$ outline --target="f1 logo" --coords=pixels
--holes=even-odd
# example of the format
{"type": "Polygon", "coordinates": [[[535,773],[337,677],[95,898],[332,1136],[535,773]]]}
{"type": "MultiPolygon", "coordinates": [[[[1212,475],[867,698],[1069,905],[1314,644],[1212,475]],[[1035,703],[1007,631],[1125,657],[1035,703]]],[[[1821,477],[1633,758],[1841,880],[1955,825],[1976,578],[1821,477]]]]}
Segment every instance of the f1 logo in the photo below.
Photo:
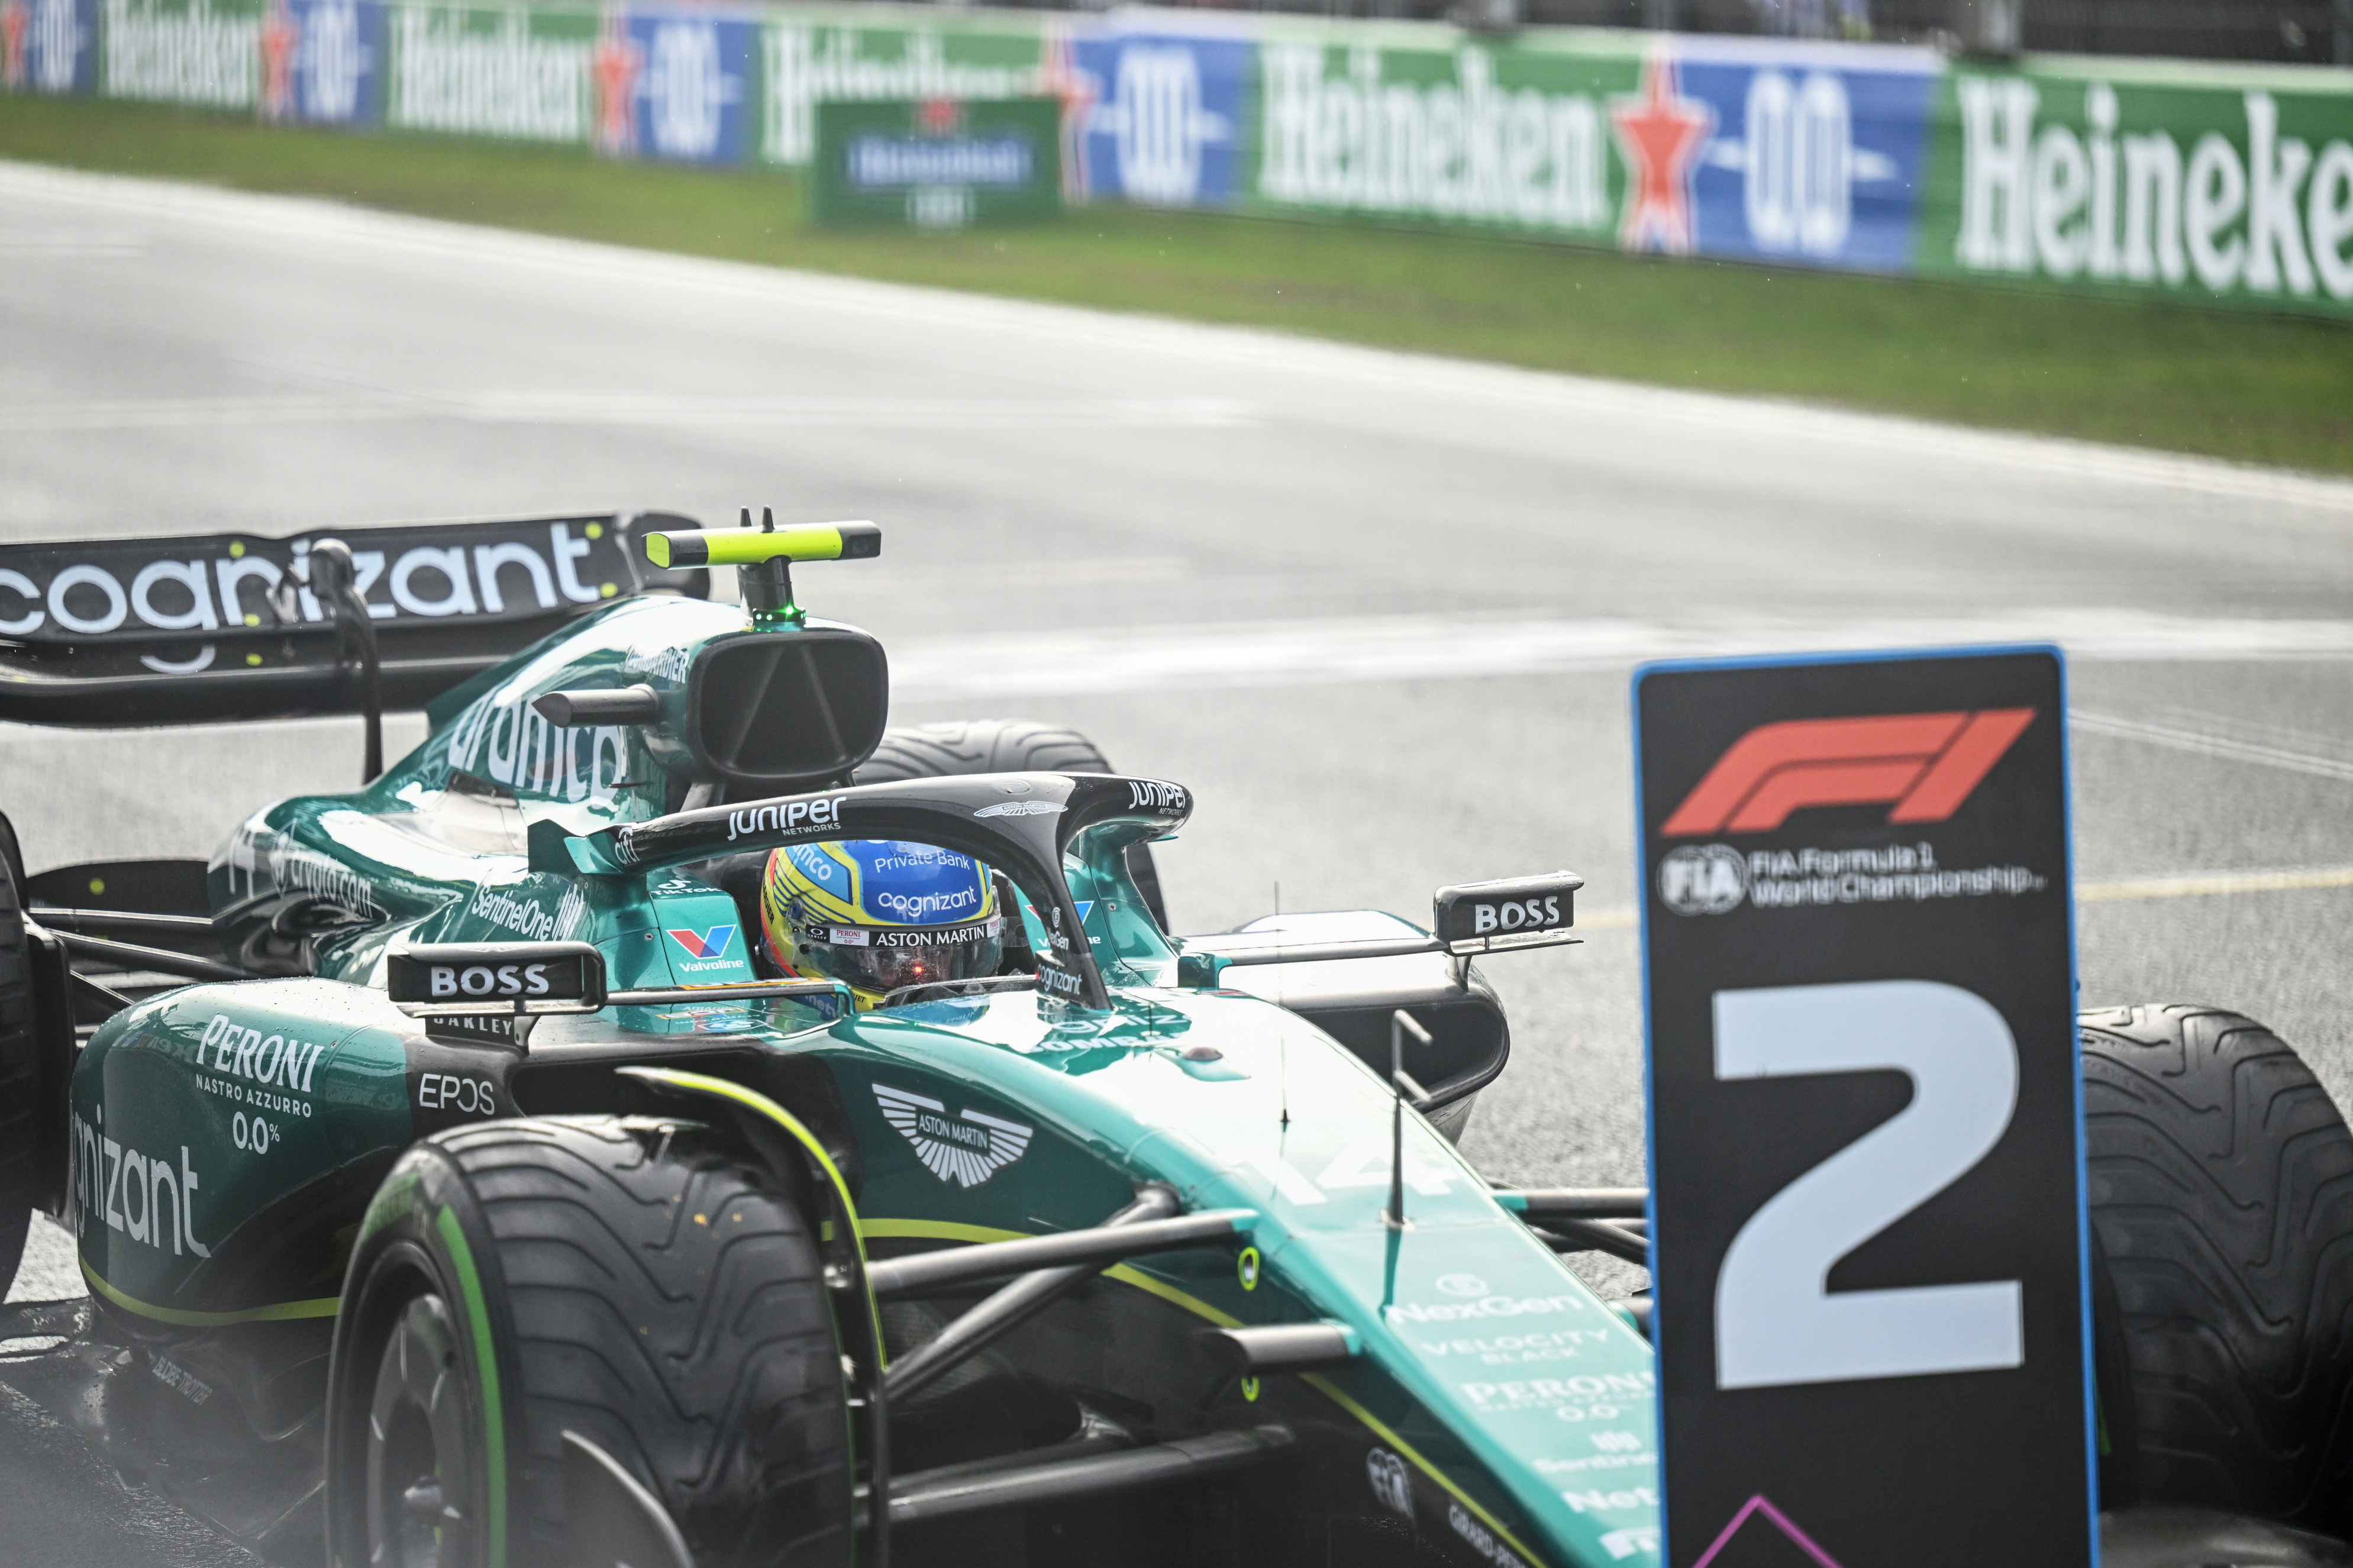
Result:
{"type": "Polygon", "coordinates": [[[1949,818],[2026,729],[2036,710],[2023,708],[1776,722],[1753,729],[1728,748],[1662,826],[1666,837],[1774,831],[1796,810],[1812,806],[1891,803],[1890,824],[1942,822],[1949,818]]]}

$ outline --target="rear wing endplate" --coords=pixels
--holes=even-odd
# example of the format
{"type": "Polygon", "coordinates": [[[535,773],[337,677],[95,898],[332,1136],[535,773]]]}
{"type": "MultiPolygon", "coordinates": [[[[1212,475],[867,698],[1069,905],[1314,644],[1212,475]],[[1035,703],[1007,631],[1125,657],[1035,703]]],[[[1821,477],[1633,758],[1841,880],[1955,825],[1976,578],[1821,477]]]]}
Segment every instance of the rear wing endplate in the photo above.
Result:
{"type": "Polygon", "coordinates": [[[283,539],[232,534],[0,545],[0,720],[51,725],[103,727],[182,724],[359,711],[365,697],[358,674],[345,664],[332,612],[310,591],[307,556],[323,540],[344,542],[378,637],[384,707],[414,710],[607,601],[656,589],[705,595],[703,574],[653,566],[638,541],[647,531],[696,527],[692,520],[664,513],[612,513],[312,531],[283,539]]]}

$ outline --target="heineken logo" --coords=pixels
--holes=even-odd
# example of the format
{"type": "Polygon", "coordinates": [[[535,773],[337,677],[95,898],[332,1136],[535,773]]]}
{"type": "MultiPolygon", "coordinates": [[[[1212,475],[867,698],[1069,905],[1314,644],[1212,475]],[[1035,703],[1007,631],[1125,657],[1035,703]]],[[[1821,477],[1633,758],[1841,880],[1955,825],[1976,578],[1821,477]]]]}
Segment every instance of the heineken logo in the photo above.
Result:
{"type": "Polygon", "coordinates": [[[1385,54],[1366,48],[1343,56],[1313,44],[1269,43],[1261,48],[1264,133],[1259,194],[1270,202],[1423,216],[1501,222],[1531,228],[1594,233],[1609,224],[1601,109],[1593,94],[1502,89],[1487,51],[1464,47],[1453,56],[1453,80],[1390,80],[1385,54]]]}
{"type": "Polygon", "coordinates": [[[2221,125],[2169,128],[2107,82],[2093,81],[2077,100],[2021,77],[1965,77],[1955,84],[1963,130],[1962,211],[1954,256],[1966,271],[2111,281],[2262,295],[2353,299],[2353,142],[2337,138],[2317,143],[2284,132],[2278,101],[2267,91],[2237,94],[2221,125]]]}
{"type": "Polygon", "coordinates": [[[558,34],[521,9],[504,12],[489,30],[470,25],[470,13],[404,5],[395,11],[394,36],[399,68],[393,77],[386,118],[392,127],[575,143],[589,140],[591,109],[587,72],[595,38],[558,34]]]}
{"type": "Polygon", "coordinates": [[[815,106],[821,101],[965,100],[1005,100],[1039,91],[1043,86],[1042,58],[1027,64],[986,64],[951,58],[942,34],[933,30],[888,31],[775,23],[765,28],[765,95],[760,153],[766,161],[791,165],[807,165],[815,152],[815,106]]]}
{"type": "Polygon", "coordinates": [[[128,0],[105,0],[101,28],[103,91],[108,97],[242,109],[257,103],[262,67],[260,42],[263,17],[259,13],[218,11],[209,0],[191,0],[185,10],[168,12],[128,0]]]}

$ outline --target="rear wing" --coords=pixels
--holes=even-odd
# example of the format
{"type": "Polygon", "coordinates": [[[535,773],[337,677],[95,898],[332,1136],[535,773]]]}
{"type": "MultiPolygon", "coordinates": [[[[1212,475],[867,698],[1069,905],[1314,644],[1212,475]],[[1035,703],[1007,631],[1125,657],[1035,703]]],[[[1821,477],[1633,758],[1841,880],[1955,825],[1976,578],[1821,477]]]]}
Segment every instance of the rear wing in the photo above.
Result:
{"type": "Polygon", "coordinates": [[[343,542],[377,637],[384,707],[413,710],[602,604],[656,589],[705,596],[704,574],[653,566],[638,541],[646,531],[698,526],[672,513],[604,514],[312,531],[283,539],[232,534],[0,545],[0,720],[59,726],[165,725],[362,711],[366,699],[360,674],[347,663],[332,609],[311,592],[308,553],[323,540],[343,542]]]}

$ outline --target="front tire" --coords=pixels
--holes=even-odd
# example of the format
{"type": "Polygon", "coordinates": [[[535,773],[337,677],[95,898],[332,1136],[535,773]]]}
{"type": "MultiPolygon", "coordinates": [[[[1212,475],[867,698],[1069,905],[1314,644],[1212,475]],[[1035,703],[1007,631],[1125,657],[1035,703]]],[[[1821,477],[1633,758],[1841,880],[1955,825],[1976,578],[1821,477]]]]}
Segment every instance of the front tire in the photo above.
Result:
{"type": "Polygon", "coordinates": [[[32,977],[31,951],[22,912],[21,882],[13,828],[0,816],[0,1300],[7,1295],[20,1267],[32,1215],[42,1192],[39,1030],[32,977]]]}
{"type": "Polygon", "coordinates": [[[382,1185],[360,1229],[337,1324],[327,1419],[328,1515],[332,1560],[373,1568],[560,1568],[575,1560],[565,1518],[565,1432],[588,1438],[659,1499],[689,1543],[698,1568],[835,1568],[850,1561],[850,1457],[839,1349],[814,1240],[781,1184],[693,1122],[584,1116],[491,1122],[440,1132],[408,1150],[382,1185]]]}
{"type": "Polygon", "coordinates": [[[2213,1007],[2141,1005],[2085,1014],[2082,1016],[2090,1209],[2094,1237],[2095,1353],[2108,1452],[2102,1479],[2105,1503],[2199,1505],[2342,1535],[2353,1508],[2353,1136],[2329,1096],[2292,1048],[2258,1023],[2213,1007]]]}

